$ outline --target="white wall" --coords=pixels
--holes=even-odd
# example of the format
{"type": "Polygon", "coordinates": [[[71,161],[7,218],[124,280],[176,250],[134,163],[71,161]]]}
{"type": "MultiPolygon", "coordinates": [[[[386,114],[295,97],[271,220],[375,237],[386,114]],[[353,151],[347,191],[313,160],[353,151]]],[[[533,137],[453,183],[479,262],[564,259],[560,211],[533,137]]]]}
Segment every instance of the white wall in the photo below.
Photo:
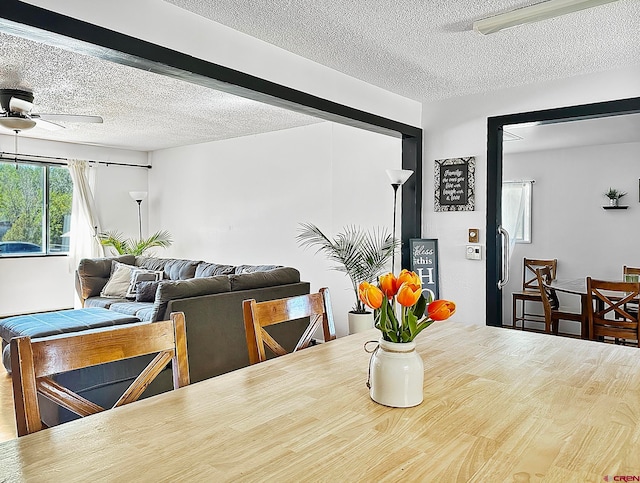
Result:
{"type": "MultiPolygon", "coordinates": [[[[504,155],[504,180],[535,179],[532,194],[532,244],[516,244],[512,259],[509,282],[503,291],[503,322],[510,324],[512,312],[511,293],[522,288],[522,258],[558,258],[557,279],[583,278],[587,276],[609,280],[621,279],[623,265],[640,266],[640,257],[635,240],[640,239],[640,225],[637,221],[640,210],[638,183],[640,176],[640,143],[627,143],[504,155]],[[630,206],[625,210],[603,210],[609,201],[603,194],[610,186],[627,192],[619,204],[630,206]]],[[[563,306],[575,312],[580,312],[580,297],[558,293],[563,306]]],[[[580,334],[579,323],[569,328],[570,322],[562,322],[564,330],[580,334]]]]}
{"type": "Polygon", "coordinates": [[[299,268],[302,280],[311,282],[313,291],[327,285],[331,288],[338,335],[347,333],[346,315],[355,301],[345,275],[330,271],[328,262],[312,250],[302,250],[295,241],[298,222],[316,223],[329,237],[346,224],[390,227],[392,220],[392,190],[385,172],[387,168],[399,168],[401,163],[401,140],[331,123],[314,125],[252,136],[151,152],[153,167],[149,176],[151,230],[168,229],[173,235],[176,243],[161,254],[231,264],[280,264],[299,268]]]}
{"type": "Polygon", "coordinates": [[[562,80],[447,100],[423,105],[424,153],[425,160],[424,172],[423,237],[439,239],[441,288],[441,297],[457,301],[456,320],[477,324],[485,324],[485,262],[468,261],[464,257],[468,228],[480,228],[480,243],[486,246],[486,126],[488,117],[528,111],[640,96],[639,67],[576,77],[562,80]],[[476,211],[434,213],[433,208],[433,178],[434,160],[462,156],[476,156],[476,211]]]}
{"type": "Polygon", "coordinates": [[[203,59],[349,106],[415,126],[420,126],[421,107],[420,103],[387,91],[301,57],[168,3],[156,0],[112,0],[108,2],[88,2],[84,0],[31,0],[26,2],[123,33],[203,59]]]}
{"type": "MultiPolygon", "coordinates": [[[[74,303],[74,277],[66,256],[49,256],[42,257],[0,258],[0,316],[73,307],[74,303]]],[[[95,165],[92,169],[97,170],[96,187],[96,204],[103,229],[117,229],[128,235],[137,235],[137,208],[135,202],[127,195],[129,190],[147,190],[147,170],[141,168],[95,165]]],[[[133,164],[147,164],[147,154],[140,152],[38,140],[27,138],[20,138],[18,148],[21,153],[133,164]]],[[[14,152],[14,140],[12,136],[0,135],[0,151],[14,152]]],[[[144,206],[143,219],[146,219],[146,210],[144,206]]]]}

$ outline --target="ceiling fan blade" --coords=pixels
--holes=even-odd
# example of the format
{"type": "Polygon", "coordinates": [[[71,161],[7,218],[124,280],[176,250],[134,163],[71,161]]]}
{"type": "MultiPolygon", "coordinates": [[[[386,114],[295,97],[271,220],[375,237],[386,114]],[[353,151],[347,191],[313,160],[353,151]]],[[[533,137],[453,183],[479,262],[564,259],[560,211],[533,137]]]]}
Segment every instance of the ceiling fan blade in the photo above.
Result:
{"type": "Polygon", "coordinates": [[[63,125],[43,119],[37,115],[32,115],[31,117],[36,123],[37,127],[52,131],[63,129],[67,129],[63,125]]]}
{"type": "Polygon", "coordinates": [[[103,123],[103,118],[99,116],[85,115],[56,114],[45,114],[41,113],[37,115],[39,118],[47,121],[60,122],[73,122],[96,123],[103,123]]]}
{"type": "Polygon", "coordinates": [[[27,114],[30,112],[33,107],[33,103],[27,101],[16,97],[11,97],[9,104],[9,108],[10,112],[13,112],[27,114]]]}

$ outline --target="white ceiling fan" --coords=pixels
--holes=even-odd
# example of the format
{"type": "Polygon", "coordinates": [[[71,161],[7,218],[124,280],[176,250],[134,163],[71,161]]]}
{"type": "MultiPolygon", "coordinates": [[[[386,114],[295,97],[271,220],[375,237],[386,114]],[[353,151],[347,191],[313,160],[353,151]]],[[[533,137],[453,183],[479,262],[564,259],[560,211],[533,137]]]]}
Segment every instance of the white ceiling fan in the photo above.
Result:
{"type": "Polygon", "coordinates": [[[73,122],[102,123],[103,119],[99,116],[87,115],[56,114],[32,113],[33,103],[34,96],[32,92],[24,89],[0,88],[0,107],[3,109],[0,112],[0,127],[2,127],[16,132],[31,129],[37,126],[49,130],[62,129],[66,128],[58,122],[73,122]]]}

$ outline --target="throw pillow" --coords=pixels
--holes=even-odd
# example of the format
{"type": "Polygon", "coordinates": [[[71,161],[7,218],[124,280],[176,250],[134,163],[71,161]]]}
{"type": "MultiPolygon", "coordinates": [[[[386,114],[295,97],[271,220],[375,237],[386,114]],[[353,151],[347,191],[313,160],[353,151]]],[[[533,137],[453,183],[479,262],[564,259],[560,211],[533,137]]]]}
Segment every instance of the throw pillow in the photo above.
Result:
{"type": "Polygon", "coordinates": [[[100,296],[108,298],[125,298],[129,287],[132,271],[135,267],[114,261],[112,274],[100,294],[100,296]]]}
{"type": "Polygon", "coordinates": [[[131,273],[130,281],[126,295],[126,298],[130,298],[132,299],[136,298],[138,286],[141,282],[152,281],[152,282],[162,280],[164,272],[162,271],[158,271],[139,269],[134,269],[131,273]]]}
{"type": "Polygon", "coordinates": [[[157,289],[158,285],[161,283],[161,279],[157,281],[142,281],[137,284],[137,289],[135,298],[136,302],[154,302],[157,289]]]}

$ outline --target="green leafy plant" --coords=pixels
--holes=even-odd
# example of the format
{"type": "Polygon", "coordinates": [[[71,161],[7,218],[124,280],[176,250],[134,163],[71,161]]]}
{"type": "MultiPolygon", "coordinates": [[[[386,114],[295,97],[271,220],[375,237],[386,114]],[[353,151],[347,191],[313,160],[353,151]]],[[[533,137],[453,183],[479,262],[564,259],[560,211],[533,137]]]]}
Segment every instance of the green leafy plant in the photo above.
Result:
{"type": "Polygon", "coordinates": [[[620,191],[618,190],[610,187],[608,191],[603,194],[608,198],[614,200],[616,200],[626,195],[627,193],[628,192],[620,191]]]}
{"type": "Polygon", "coordinates": [[[358,285],[363,282],[374,282],[379,274],[383,272],[393,253],[401,243],[385,230],[379,228],[368,231],[355,226],[347,226],[331,240],[317,226],[307,223],[301,223],[296,239],[301,247],[317,247],[317,253],[323,252],[330,261],[335,263],[334,270],[345,273],[350,279],[355,296],[356,303],[351,311],[355,313],[367,313],[366,307],[358,297],[358,285]]]}
{"type": "Polygon", "coordinates": [[[114,231],[97,234],[102,245],[112,247],[119,255],[130,254],[138,256],[142,255],[150,249],[156,247],[160,247],[164,248],[169,247],[172,243],[171,234],[167,231],[159,231],[144,239],[133,239],[125,238],[120,232],[114,231]]]}

